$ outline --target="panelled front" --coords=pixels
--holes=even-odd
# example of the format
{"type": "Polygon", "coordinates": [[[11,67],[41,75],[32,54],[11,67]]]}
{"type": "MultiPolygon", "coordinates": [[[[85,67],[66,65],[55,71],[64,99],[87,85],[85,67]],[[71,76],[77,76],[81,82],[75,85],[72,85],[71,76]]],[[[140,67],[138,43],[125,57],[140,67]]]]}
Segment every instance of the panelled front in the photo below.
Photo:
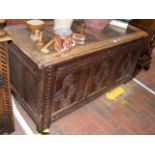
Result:
{"type": "Polygon", "coordinates": [[[56,79],[54,87],[54,92],[52,106],[52,115],[55,115],[55,113],[60,113],[65,110],[71,106],[76,106],[80,101],[84,101],[94,96],[99,93],[104,92],[111,87],[119,83],[121,84],[121,81],[125,81],[129,80],[129,76],[131,78],[136,64],[138,60],[139,52],[140,51],[135,48],[139,45],[139,41],[135,42],[132,42],[118,47],[114,47],[110,49],[99,51],[98,53],[87,56],[63,63],[56,66],[56,79]]]}
{"type": "Polygon", "coordinates": [[[111,84],[113,85],[117,84],[115,85],[122,83],[120,82],[125,82],[132,78],[133,75],[132,75],[135,69],[136,65],[138,61],[139,56],[141,51],[141,47],[137,48],[139,46],[140,42],[141,41],[139,41],[129,44],[128,48],[123,48],[119,50],[119,55],[116,55],[117,63],[116,63],[114,71],[112,76],[111,77],[111,84]]]}
{"type": "Polygon", "coordinates": [[[107,55],[106,50],[101,51],[103,52],[99,51],[98,53],[87,56],[80,58],[79,58],[56,65],[56,79],[54,87],[54,92],[52,106],[52,115],[55,115],[56,113],[60,113],[64,111],[69,108],[76,106],[81,102],[86,101],[89,96],[92,96],[97,93],[104,90],[106,87],[106,83],[110,75],[112,66],[114,66],[114,63],[111,63],[114,59],[110,57],[106,60],[105,56],[110,54],[109,52],[107,55]]]}
{"type": "Polygon", "coordinates": [[[88,86],[87,94],[87,98],[88,97],[92,96],[102,91],[105,91],[107,89],[109,81],[109,76],[110,78],[114,65],[115,67],[116,61],[117,60],[113,58],[108,56],[107,58],[102,58],[101,60],[97,61],[96,62],[92,64],[90,78],[88,86]]]}
{"type": "Polygon", "coordinates": [[[72,68],[70,68],[71,70],[63,75],[59,75],[56,77],[54,95],[53,104],[52,111],[53,109],[53,113],[61,111],[66,109],[64,108],[66,108],[75,104],[78,104],[82,98],[82,97],[84,93],[85,87],[85,83],[87,76],[89,72],[88,67],[84,67],[76,70],[72,70],[72,68]]]}

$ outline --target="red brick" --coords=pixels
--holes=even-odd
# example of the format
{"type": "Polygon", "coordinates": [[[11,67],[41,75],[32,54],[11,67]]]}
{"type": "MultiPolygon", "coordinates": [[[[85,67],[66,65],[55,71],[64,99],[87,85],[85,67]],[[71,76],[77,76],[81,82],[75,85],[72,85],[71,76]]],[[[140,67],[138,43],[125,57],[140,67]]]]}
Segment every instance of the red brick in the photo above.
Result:
{"type": "Polygon", "coordinates": [[[73,134],[77,131],[82,127],[86,125],[84,124],[80,121],[75,121],[73,122],[69,122],[68,125],[68,129],[66,130],[70,131],[70,134],[73,134]]]}
{"type": "Polygon", "coordinates": [[[112,134],[119,135],[128,135],[132,134],[128,129],[122,126],[120,126],[117,128],[116,129],[112,134]]]}
{"type": "Polygon", "coordinates": [[[123,115],[123,110],[122,109],[118,104],[117,102],[117,105],[113,106],[113,110],[110,112],[112,116],[113,115],[115,117],[123,115]]]}
{"type": "Polygon", "coordinates": [[[151,124],[152,124],[148,117],[147,113],[143,111],[142,111],[138,113],[137,112],[137,117],[135,117],[133,121],[135,125],[139,127],[141,130],[145,132],[149,127],[150,129],[151,124]]]}
{"type": "Polygon", "coordinates": [[[84,116],[84,118],[82,120],[86,122],[92,122],[98,126],[99,128],[100,129],[104,131],[108,134],[110,134],[113,130],[113,128],[108,121],[107,121],[95,112],[91,112],[93,113],[90,113],[84,116]]]}
{"type": "Polygon", "coordinates": [[[111,126],[115,127],[114,128],[118,127],[118,125],[115,121],[113,117],[109,112],[105,111],[105,109],[97,108],[99,109],[96,109],[97,114],[104,118],[105,120],[111,124],[111,126]]]}
{"type": "Polygon", "coordinates": [[[143,133],[139,128],[135,126],[134,122],[130,122],[130,121],[121,116],[117,116],[115,119],[118,124],[123,126],[127,128],[132,134],[143,134],[143,133]]]}
{"type": "Polygon", "coordinates": [[[155,124],[152,124],[150,128],[145,131],[145,134],[150,135],[155,135],[155,124]]]}
{"type": "Polygon", "coordinates": [[[136,113],[136,112],[133,108],[128,105],[130,104],[126,104],[121,106],[123,113],[124,117],[127,119],[131,120],[135,117],[136,113]]]}
{"type": "Polygon", "coordinates": [[[102,117],[98,115],[99,116],[95,117],[95,122],[99,127],[100,129],[104,131],[108,134],[111,134],[114,129],[112,125],[105,119],[102,117]]]}
{"type": "MultiPolygon", "coordinates": [[[[89,123],[84,126],[82,126],[82,128],[77,131],[76,134],[89,135],[95,134],[98,133],[99,129],[98,126],[97,126],[93,123],[91,122],[89,123]]],[[[103,134],[104,134],[103,130],[102,133],[103,134]]]]}
{"type": "Polygon", "coordinates": [[[139,112],[143,110],[144,108],[144,104],[140,102],[136,102],[132,104],[129,105],[136,111],[139,112]]]}

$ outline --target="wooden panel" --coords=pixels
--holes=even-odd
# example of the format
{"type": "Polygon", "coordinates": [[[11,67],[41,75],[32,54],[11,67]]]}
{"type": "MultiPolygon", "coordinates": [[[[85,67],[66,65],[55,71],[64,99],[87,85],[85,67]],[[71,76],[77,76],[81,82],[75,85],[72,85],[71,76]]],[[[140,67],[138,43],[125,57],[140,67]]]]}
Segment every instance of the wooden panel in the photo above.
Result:
{"type": "Polygon", "coordinates": [[[108,84],[109,78],[113,69],[115,62],[116,64],[116,59],[110,57],[106,57],[108,58],[105,58],[99,61],[94,63],[93,65],[92,63],[92,70],[90,80],[88,91],[88,97],[89,97],[96,94],[97,93],[101,91],[106,90],[106,89],[108,86],[108,84]],[[112,62],[114,63],[111,63],[112,62]]]}
{"type": "Polygon", "coordinates": [[[38,79],[32,74],[31,73],[27,68],[23,68],[24,71],[22,81],[23,94],[23,98],[27,104],[31,107],[34,112],[37,113],[37,102],[38,90],[37,92],[38,88],[38,79]],[[28,82],[25,82],[26,81],[28,82]]]}
{"type": "Polygon", "coordinates": [[[14,44],[10,44],[9,46],[9,50],[11,47],[10,53],[9,51],[11,73],[11,82],[14,87],[14,89],[18,90],[18,92],[22,98],[23,98],[26,103],[28,103],[28,107],[29,105],[35,113],[37,113],[36,109],[38,92],[38,78],[36,69],[33,65],[29,67],[28,63],[29,64],[31,65],[31,62],[26,59],[23,62],[22,58],[21,60],[22,56],[21,52],[14,44]],[[18,83],[16,82],[17,80],[18,82],[18,83]],[[21,54],[16,54],[19,53],[21,54]]]}
{"type": "Polygon", "coordinates": [[[21,96],[22,97],[24,97],[23,91],[23,87],[20,87],[24,84],[23,81],[23,74],[24,70],[23,69],[23,65],[21,63],[22,60],[18,59],[14,53],[10,52],[9,54],[10,62],[11,66],[10,64],[10,69],[11,81],[12,85],[17,89],[21,96]],[[15,62],[17,63],[14,63],[15,62]],[[17,81],[19,82],[16,82],[17,81]]]}
{"type": "Polygon", "coordinates": [[[88,69],[86,68],[82,68],[84,69],[77,70],[71,71],[73,72],[68,73],[64,76],[60,77],[57,78],[55,84],[55,92],[53,104],[53,112],[56,112],[60,110],[64,110],[69,106],[74,104],[78,104],[82,98],[84,91],[85,82],[88,74],[88,69]]]}
{"type": "Polygon", "coordinates": [[[113,75],[115,76],[112,79],[113,82],[116,83],[120,82],[122,79],[124,82],[125,77],[126,79],[131,78],[132,78],[132,75],[134,71],[134,69],[138,61],[138,59],[140,55],[140,49],[137,49],[137,48],[140,43],[141,42],[137,42],[136,46],[133,48],[132,46],[127,50],[123,50],[121,54],[117,57],[118,59],[118,64],[113,75]]]}

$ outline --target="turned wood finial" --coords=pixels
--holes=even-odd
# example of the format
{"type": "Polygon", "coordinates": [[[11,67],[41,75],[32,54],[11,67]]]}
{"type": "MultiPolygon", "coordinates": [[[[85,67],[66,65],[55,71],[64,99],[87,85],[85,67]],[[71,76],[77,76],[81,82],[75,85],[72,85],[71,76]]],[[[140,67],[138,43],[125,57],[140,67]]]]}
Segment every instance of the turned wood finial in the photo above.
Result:
{"type": "Polygon", "coordinates": [[[40,31],[39,35],[38,36],[37,45],[42,46],[44,45],[43,38],[43,32],[40,31]]]}

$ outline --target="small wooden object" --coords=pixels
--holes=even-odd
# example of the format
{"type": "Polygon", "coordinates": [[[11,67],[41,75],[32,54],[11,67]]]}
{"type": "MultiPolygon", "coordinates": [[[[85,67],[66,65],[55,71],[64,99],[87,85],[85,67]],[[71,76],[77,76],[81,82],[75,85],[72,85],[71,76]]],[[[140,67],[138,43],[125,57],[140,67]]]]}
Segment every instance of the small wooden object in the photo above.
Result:
{"type": "Polygon", "coordinates": [[[73,42],[75,42],[77,44],[84,44],[85,42],[86,36],[84,34],[84,26],[86,25],[82,24],[81,27],[80,33],[73,33],[72,38],[73,38],[73,42]]]}
{"type": "Polygon", "coordinates": [[[46,45],[43,46],[45,47],[42,47],[41,52],[45,53],[49,53],[50,52],[48,48],[50,46],[54,43],[54,39],[50,40],[46,45]]]}
{"type": "Polygon", "coordinates": [[[39,30],[43,29],[43,28],[45,24],[45,22],[41,20],[30,20],[26,22],[27,28],[31,31],[35,32],[35,30],[39,30]]]}
{"type": "Polygon", "coordinates": [[[30,36],[31,40],[36,41],[39,39],[39,35],[40,31],[39,30],[35,30],[33,35],[32,33],[30,36]]]}
{"type": "Polygon", "coordinates": [[[43,36],[43,32],[40,31],[39,34],[37,42],[38,47],[39,46],[43,46],[44,45],[43,36]]]}

